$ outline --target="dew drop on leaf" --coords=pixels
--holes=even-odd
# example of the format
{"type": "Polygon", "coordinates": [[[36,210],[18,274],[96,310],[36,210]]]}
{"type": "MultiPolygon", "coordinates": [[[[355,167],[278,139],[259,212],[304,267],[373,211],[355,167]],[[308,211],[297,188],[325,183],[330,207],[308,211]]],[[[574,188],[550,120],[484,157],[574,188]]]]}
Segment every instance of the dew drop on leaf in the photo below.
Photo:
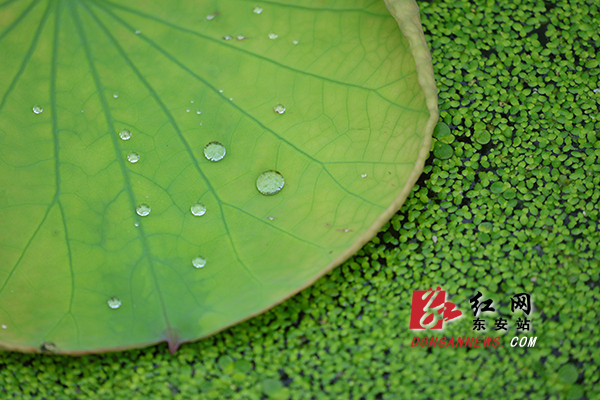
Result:
{"type": "Polygon", "coordinates": [[[119,135],[122,140],[128,140],[130,139],[132,135],[130,131],[126,129],[123,129],[119,134],[119,135]]]}
{"type": "Polygon", "coordinates": [[[151,207],[149,205],[145,204],[140,204],[136,209],[136,213],[140,216],[145,216],[149,215],[151,211],[151,207]]]}
{"type": "Polygon", "coordinates": [[[41,114],[43,112],[43,108],[37,105],[36,104],[33,108],[33,112],[36,114],[41,114]]]}
{"type": "Polygon", "coordinates": [[[141,30],[136,30],[135,33],[137,35],[141,34],[141,30]]]}
{"type": "Polygon", "coordinates": [[[200,115],[202,113],[200,112],[202,111],[198,110],[197,109],[196,114],[200,115]]]}
{"type": "Polygon", "coordinates": [[[140,157],[140,156],[138,153],[134,152],[130,152],[127,156],[128,161],[132,163],[136,163],[139,161],[140,157]]]}
{"type": "Polygon", "coordinates": [[[7,325],[3,324],[1,325],[2,329],[7,329],[7,325]]]}
{"type": "Polygon", "coordinates": [[[300,42],[298,40],[294,40],[291,42],[295,45],[296,45],[300,42]]]}
{"type": "Polygon", "coordinates": [[[286,109],[284,105],[280,104],[279,104],[274,107],[274,111],[279,114],[281,114],[285,113],[286,109]]]}
{"type": "Polygon", "coordinates": [[[240,40],[240,41],[245,39],[245,36],[241,35],[239,35],[235,38],[238,40],[240,40]]]}
{"type": "Polygon", "coordinates": [[[214,19],[215,16],[212,14],[210,14],[206,16],[206,20],[210,20],[209,21],[214,19]]]}
{"type": "Polygon", "coordinates": [[[113,95],[113,99],[114,97],[115,99],[119,97],[119,93],[117,92],[116,91],[113,95]]]}
{"type": "Polygon", "coordinates": [[[215,141],[207,144],[204,149],[204,154],[207,159],[215,162],[219,161],[223,159],[226,153],[226,148],[220,143],[215,141]]]}
{"type": "Polygon", "coordinates": [[[202,216],[206,213],[206,209],[207,210],[205,205],[201,203],[197,203],[191,207],[191,213],[195,216],[202,216]]]}
{"type": "Polygon", "coordinates": [[[112,309],[116,309],[120,307],[121,305],[121,303],[120,299],[113,297],[111,297],[108,301],[108,306],[112,309]]]}
{"type": "Polygon", "coordinates": [[[224,38],[222,39],[227,40],[231,40],[232,38],[232,36],[226,35],[222,37],[224,38]]]}
{"type": "Polygon", "coordinates": [[[206,264],[206,259],[200,256],[198,256],[192,260],[192,263],[195,268],[201,268],[205,266],[206,264]]]}
{"type": "Polygon", "coordinates": [[[365,173],[361,174],[362,179],[363,178],[366,178],[368,176],[366,175],[368,174],[365,173]]]}
{"type": "Polygon", "coordinates": [[[262,8],[257,6],[258,7],[254,7],[253,12],[256,14],[260,14],[264,11],[263,10],[262,8]]]}
{"type": "Polygon", "coordinates": [[[256,185],[259,192],[265,195],[271,195],[275,194],[280,191],[283,187],[285,183],[283,176],[277,171],[269,170],[264,172],[257,178],[256,185]]]}
{"type": "Polygon", "coordinates": [[[271,39],[273,40],[278,38],[278,35],[274,33],[270,33],[268,36],[270,40],[271,39]]]}

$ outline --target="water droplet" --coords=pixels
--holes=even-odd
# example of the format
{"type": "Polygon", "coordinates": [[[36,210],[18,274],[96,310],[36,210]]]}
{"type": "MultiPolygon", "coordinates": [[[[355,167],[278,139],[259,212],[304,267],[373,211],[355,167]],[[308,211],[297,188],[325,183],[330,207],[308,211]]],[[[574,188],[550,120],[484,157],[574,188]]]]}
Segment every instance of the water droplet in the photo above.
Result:
{"type": "Polygon", "coordinates": [[[192,99],[191,101],[192,105],[194,102],[192,99]]]}
{"type": "Polygon", "coordinates": [[[119,134],[119,135],[122,140],[128,140],[130,139],[132,135],[130,131],[126,129],[123,129],[119,134]]]}
{"type": "Polygon", "coordinates": [[[279,104],[274,107],[274,111],[279,114],[283,114],[286,110],[285,106],[281,104],[279,104]]]}
{"type": "Polygon", "coordinates": [[[114,97],[115,99],[119,97],[119,93],[117,92],[116,91],[113,95],[113,99],[114,97]]]}
{"type": "Polygon", "coordinates": [[[297,40],[295,40],[291,42],[295,45],[296,45],[300,42],[297,40]]]}
{"type": "Polygon", "coordinates": [[[151,207],[149,205],[145,204],[140,204],[136,209],[136,213],[140,216],[145,216],[149,215],[151,211],[151,207]]]}
{"type": "Polygon", "coordinates": [[[227,36],[223,36],[224,41],[225,40],[229,40],[233,39],[232,36],[226,35],[227,36]]]}
{"type": "Polygon", "coordinates": [[[598,89],[594,89],[593,92],[596,93],[600,93],[600,88],[596,88],[598,89]]]}
{"type": "Polygon", "coordinates": [[[270,40],[271,39],[273,40],[278,38],[278,35],[274,33],[270,33],[268,36],[270,40]]]}
{"type": "Polygon", "coordinates": [[[2,329],[7,329],[7,325],[3,324],[1,325],[2,329]]]}
{"type": "Polygon", "coordinates": [[[141,34],[141,30],[136,30],[135,33],[136,34],[138,35],[141,34]]]}
{"type": "Polygon", "coordinates": [[[200,256],[198,256],[192,260],[192,263],[195,268],[201,268],[205,266],[206,264],[206,259],[200,256]]]}
{"type": "Polygon", "coordinates": [[[81,113],[84,113],[84,110],[82,108],[81,113]]]}
{"type": "Polygon", "coordinates": [[[240,41],[245,39],[245,36],[241,35],[239,35],[235,38],[238,40],[240,40],[240,41]]]}
{"type": "Polygon", "coordinates": [[[127,156],[128,161],[132,163],[136,163],[139,161],[140,157],[138,153],[134,152],[130,152],[127,156]]]}
{"type": "Polygon", "coordinates": [[[108,306],[112,309],[116,309],[120,307],[121,306],[121,302],[118,298],[112,297],[108,300],[108,306]]]}
{"type": "Polygon", "coordinates": [[[362,179],[363,178],[366,178],[368,175],[365,173],[361,174],[362,179]]]}
{"type": "Polygon", "coordinates": [[[196,114],[200,115],[202,113],[200,112],[202,111],[198,110],[197,109],[196,114]]]}
{"type": "Polygon", "coordinates": [[[43,112],[43,108],[37,105],[35,105],[32,110],[36,114],[41,114],[43,112]]]}
{"type": "Polygon", "coordinates": [[[435,243],[437,243],[438,239],[439,238],[435,235],[432,236],[432,241],[435,243]]]}
{"type": "Polygon", "coordinates": [[[202,216],[206,213],[206,209],[207,210],[205,205],[201,203],[197,203],[191,207],[191,213],[195,216],[202,216]]]}
{"type": "Polygon", "coordinates": [[[233,101],[233,98],[229,98],[230,101],[233,101]]]}
{"type": "Polygon", "coordinates": [[[223,159],[226,153],[226,148],[220,143],[215,141],[207,144],[204,149],[204,154],[207,159],[211,161],[219,161],[223,159]]]}
{"type": "Polygon", "coordinates": [[[139,225],[139,222],[135,222],[134,225],[136,227],[140,226],[139,225]]]}
{"type": "Polygon", "coordinates": [[[211,14],[210,14],[206,16],[206,20],[210,20],[209,21],[214,19],[215,17],[215,15],[211,14]]]}
{"type": "Polygon", "coordinates": [[[277,171],[269,170],[264,172],[257,178],[256,185],[259,192],[265,195],[271,195],[275,194],[280,191],[283,187],[285,183],[283,176],[277,171]]]}
{"type": "Polygon", "coordinates": [[[273,219],[274,221],[274,217],[268,217],[268,219],[272,221],[273,219]]]}
{"type": "Polygon", "coordinates": [[[347,233],[351,231],[350,230],[349,228],[345,228],[347,229],[343,229],[345,230],[343,231],[347,233]]]}
{"type": "Polygon", "coordinates": [[[58,349],[56,345],[54,343],[50,342],[43,342],[41,346],[40,347],[40,351],[43,353],[58,353],[58,349]]]}
{"type": "Polygon", "coordinates": [[[223,93],[223,90],[221,89],[218,91],[221,93],[223,93]]]}
{"type": "Polygon", "coordinates": [[[253,12],[256,14],[261,14],[263,11],[264,10],[260,7],[256,6],[255,8],[254,6],[253,12]]]}
{"type": "Polygon", "coordinates": [[[186,109],[186,113],[187,111],[189,114],[190,110],[191,109],[186,109]]]}

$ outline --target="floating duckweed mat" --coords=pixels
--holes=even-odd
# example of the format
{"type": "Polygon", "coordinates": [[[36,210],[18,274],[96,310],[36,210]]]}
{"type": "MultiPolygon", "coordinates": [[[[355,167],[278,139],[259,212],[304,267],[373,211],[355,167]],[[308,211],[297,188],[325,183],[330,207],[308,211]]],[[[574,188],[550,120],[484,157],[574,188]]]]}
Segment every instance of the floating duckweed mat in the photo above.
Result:
{"type": "Polygon", "coordinates": [[[165,344],[141,350],[73,358],[5,353],[1,355],[0,383],[5,397],[133,399],[159,398],[304,399],[308,398],[421,399],[473,398],[592,399],[600,398],[599,285],[600,142],[598,61],[600,12],[596,1],[534,2],[445,1],[419,2],[427,40],[431,47],[440,98],[441,119],[450,129],[435,140],[451,147],[451,158],[430,156],[424,174],[400,211],[380,233],[348,262],[271,311],[208,339],[184,345],[171,357],[165,344]],[[441,285],[465,316],[445,326],[445,337],[475,336],[469,299],[477,290],[495,301],[496,314],[490,314],[486,336],[501,336],[503,347],[471,348],[410,347],[415,333],[409,330],[412,291],[441,285]],[[514,327],[498,335],[493,330],[492,320],[501,317],[511,319],[510,296],[523,292],[531,293],[534,305],[529,336],[538,338],[534,347],[509,347],[510,340],[517,335],[514,327]]]}

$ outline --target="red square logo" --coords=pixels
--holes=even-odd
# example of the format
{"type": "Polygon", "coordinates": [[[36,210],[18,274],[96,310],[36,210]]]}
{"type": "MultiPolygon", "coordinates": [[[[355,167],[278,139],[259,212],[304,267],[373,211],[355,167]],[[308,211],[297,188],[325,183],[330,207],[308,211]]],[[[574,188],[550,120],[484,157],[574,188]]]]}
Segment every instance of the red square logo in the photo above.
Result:
{"type": "Polygon", "coordinates": [[[446,301],[446,291],[443,291],[439,285],[435,291],[430,288],[429,290],[417,290],[413,291],[412,298],[411,315],[409,329],[443,329],[443,322],[452,320],[462,315],[461,311],[455,309],[455,304],[446,301]]]}

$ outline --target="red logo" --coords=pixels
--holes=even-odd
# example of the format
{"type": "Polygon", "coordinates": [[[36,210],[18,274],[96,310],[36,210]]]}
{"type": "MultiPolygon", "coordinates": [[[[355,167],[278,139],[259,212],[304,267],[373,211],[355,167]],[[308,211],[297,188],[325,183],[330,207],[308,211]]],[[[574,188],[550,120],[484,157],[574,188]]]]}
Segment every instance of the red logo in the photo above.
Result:
{"type": "Polygon", "coordinates": [[[447,322],[455,319],[462,315],[461,311],[455,309],[455,304],[450,302],[445,302],[446,294],[439,286],[434,292],[430,287],[428,291],[420,290],[413,291],[412,297],[411,316],[409,329],[443,329],[443,321],[447,322]]]}

